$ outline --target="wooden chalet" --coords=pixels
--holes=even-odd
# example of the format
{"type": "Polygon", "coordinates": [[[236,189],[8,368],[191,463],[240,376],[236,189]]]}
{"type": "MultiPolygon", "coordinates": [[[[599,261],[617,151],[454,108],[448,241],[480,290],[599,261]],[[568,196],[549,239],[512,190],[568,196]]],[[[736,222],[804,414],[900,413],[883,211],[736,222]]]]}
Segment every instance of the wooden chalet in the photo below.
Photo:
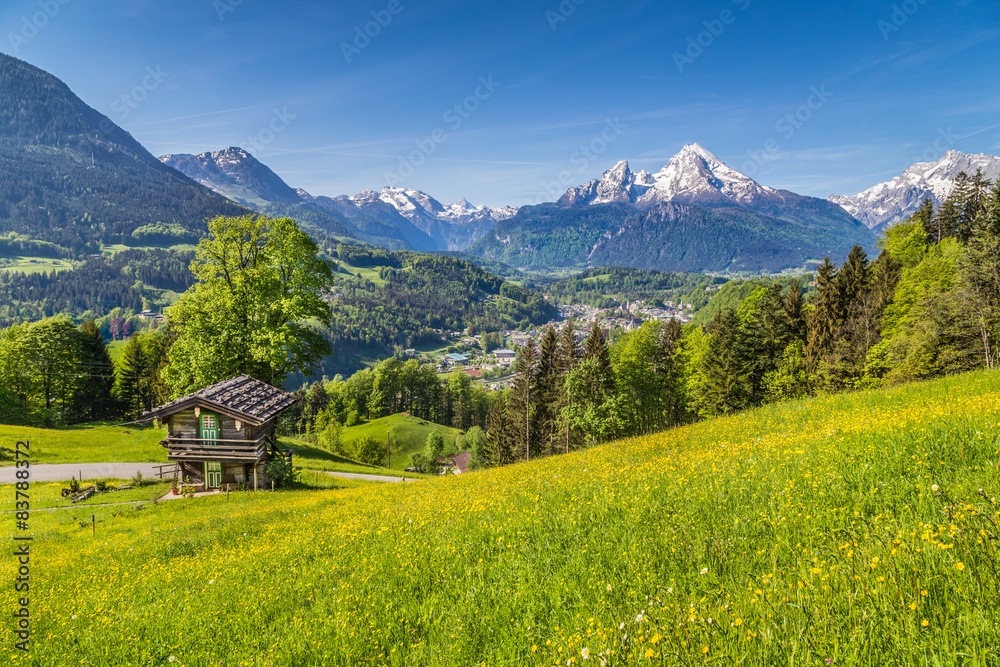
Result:
{"type": "Polygon", "coordinates": [[[279,457],[291,459],[291,452],[283,453],[277,449],[276,421],[279,414],[298,400],[284,391],[243,374],[184,396],[143,414],[139,421],[156,420],[157,424],[167,424],[168,436],[160,442],[168,451],[168,460],[177,462],[179,482],[200,485],[207,491],[229,485],[244,484],[247,489],[260,489],[270,484],[264,470],[267,463],[279,457]]]}

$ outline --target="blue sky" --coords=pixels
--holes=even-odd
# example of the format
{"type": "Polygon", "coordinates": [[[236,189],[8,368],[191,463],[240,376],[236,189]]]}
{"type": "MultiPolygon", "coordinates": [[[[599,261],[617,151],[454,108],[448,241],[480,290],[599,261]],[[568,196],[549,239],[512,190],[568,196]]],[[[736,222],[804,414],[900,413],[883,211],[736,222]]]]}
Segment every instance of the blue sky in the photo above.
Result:
{"type": "Polygon", "coordinates": [[[232,0],[7,0],[0,9],[0,48],[59,76],[85,101],[128,130],[154,154],[199,152],[243,145],[290,184],[320,195],[347,194],[392,183],[424,190],[445,203],[465,196],[475,204],[503,205],[555,199],[567,187],[588,181],[625,157],[634,169],[657,170],[686,143],[697,142],[764,184],[812,195],[851,194],[895,175],[918,158],[937,158],[943,148],[1000,154],[1000,3],[992,1],[876,0],[817,3],[746,0],[679,2],[580,0],[469,2],[461,0],[361,0],[349,3],[232,0]]]}

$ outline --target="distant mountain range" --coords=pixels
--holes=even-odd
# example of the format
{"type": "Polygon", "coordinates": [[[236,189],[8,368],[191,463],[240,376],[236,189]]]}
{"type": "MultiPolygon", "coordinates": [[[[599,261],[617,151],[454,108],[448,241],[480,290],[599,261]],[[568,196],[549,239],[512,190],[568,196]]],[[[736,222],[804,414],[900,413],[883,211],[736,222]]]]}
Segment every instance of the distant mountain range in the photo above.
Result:
{"type": "Polygon", "coordinates": [[[8,239],[14,233],[24,240],[21,247],[44,246],[73,255],[96,251],[100,243],[135,245],[197,241],[207,228],[204,220],[219,215],[240,215],[247,210],[160,163],[125,131],[82,101],[57,78],[25,62],[0,53],[0,229],[8,239]]]}
{"type": "Polygon", "coordinates": [[[365,190],[353,196],[314,196],[302,189],[293,189],[271,170],[242,148],[231,147],[224,150],[196,155],[179,154],[161,156],[161,161],[220,194],[268,215],[287,215],[314,224],[334,235],[347,236],[397,249],[405,248],[422,251],[461,250],[486,234],[498,221],[513,216],[517,209],[510,207],[498,209],[484,206],[474,207],[463,198],[455,204],[445,204],[418,190],[386,187],[379,191],[365,190]]]}
{"type": "Polygon", "coordinates": [[[898,177],[853,196],[833,196],[825,200],[767,187],[730,167],[698,144],[686,145],[656,173],[632,172],[624,159],[592,182],[569,189],[557,202],[520,208],[473,206],[464,199],[445,205],[422,191],[389,187],[329,198],[292,187],[248,152],[238,147],[198,155],[176,154],[155,158],[114,122],[85,104],[55,77],[22,61],[0,54],[0,254],[27,251],[75,255],[93,252],[102,244],[163,245],[194,242],[205,232],[207,219],[219,215],[241,215],[252,209],[266,215],[294,217],[307,228],[344,241],[364,242],[399,250],[464,252],[521,267],[612,265],[694,271],[771,271],[802,266],[827,255],[840,260],[855,242],[874,250],[876,232],[912,213],[925,197],[943,201],[957,172],[981,169],[989,179],[1000,177],[1000,157],[949,152],[937,162],[915,164],[898,177]]]}
{"type": "Polygon", "coordinates": [[[730,167],[700,145],[686,145],[657,174],[633,173],[625,160],[618,163],[598,179],[567,191],[557,203],[521,208],[515,216],[497,224],[489,235],[471,246],[467,251],[519,267],[612,265],[682,271],[773,271],[803,266],[811,260],[820,260],[827,255],[841,259],[855,243],[874,250],[876,239],[872,232],[835,203],[761,185],[730,167]]]}
{"type": "Polygon", "coordinates": [[[917,163],[908,168],[899,176],[852,196],[831,195],[829,200],[839,205],[870,228],[878,230],[904,219],[916,211],[924,199],[929,197],[937,205],[944,201],[952,190],[955,177],[964,170],[970,177],[980,168],[985,177],[995,181],[1000,175],[1000,157],[983,154],[969,155],[950,149],[938,161],[917,163]]]}

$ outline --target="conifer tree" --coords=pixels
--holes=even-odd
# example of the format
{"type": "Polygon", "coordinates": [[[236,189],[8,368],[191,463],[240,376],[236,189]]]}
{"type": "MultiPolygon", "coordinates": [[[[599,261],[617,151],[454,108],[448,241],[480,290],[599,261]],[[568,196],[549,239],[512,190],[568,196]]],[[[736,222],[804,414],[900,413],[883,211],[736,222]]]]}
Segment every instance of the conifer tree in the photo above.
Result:
{"type": "Polygon", "coordinates": [[[531,418],[533,423],[532,430],[537,434],[536,438],[546,454],[553,454],[554,435],[558,427],[556,410],[558,401],[557,380],[559,357],[558,338],[553,327],[549,326],[542,337],[536,375],[536,392],[535,408],[531,418]]]}
{"type": "Polygon", "coordinates": [[[816,305],[808,318],[808,328],[805,352],[808,369],[811,375],[817,375],[827,355],[833,347],[837,331],[843,319],[840,308],[841,301],[837,283],[837,268],[827,256],[818,269],[816,280],[817,293],[812,302],[816,305]]]}
{"type": "Polygon", "coordinates": [[[785,295],[783,306],[790,336],[794,339],[804,341],[806,332],[805,302],[800,285],[796,282],[789,287],[785,295]]]}
{"type": "Polygon", "coordinates": [[[537,433],[532,431],[531,417],[537,400],[536,387],[538,360],[538,351],[533,339],[529,338],[526,344],[520,349],[517,362],[518,370],[508,402],[509,424],[508,431],[516,459],[530,460],[532,451],[537,449],[537,433]]]}
{"type": "Polygon", "coordinates": [[[491,409],[485,443],[483,449],[483,464],[489,466],[508,465],[513,459],[509,436],[509,428],[507,406],[507,397],[499,396],[494,401],[491,409]]]}
{"type": "Polygon", "coordinates": [[[602,329],[596,319],[592,325],[586,341],[585,352],[585,357],[588,361],[592,360],[596,365],[596,381],[604,394],[611,394],[614,390],[614,377],[609,348],[602,329]]]}
{"type": "Polygon", "coordinates": [[[133,418],[152,408],[152,398],[150,388],[148,361],[142,343],[137,335],[133,335],[122,350],[115,367],[115,375],[114,392],[115,396],[121,403],[127,417],[133,418]]]}
{"type": "Polygon", "coordinates": [[[116,410],[116,405],[113,395],[114,379],[114,366],[102,333],[92,318],[81,324],[82,342],[80,372],[81,381],[80,396],[77,406],[79,417],[94,421],[113,418],[116,410]]]}
{"type": "Polygon", "coordinates": [[[930,197],[925,197],[919,208],[910,218],[916,221],[922,225],[929,238],[935,238],[939,235],[936,225],[935,211],[933,202],[930,197]]]}
{"type": "Polygon", "coordinates": [[[570,397],[567,388],[567,380],[571,372],[576,369],[585,354],[576,337],[576,330],[574,320],[570,319],[560,334],[554,391],[555,404],[552,409],[553,414],[557,420],[558,430],[557,438],[559,451],[566,453],[580,446],[582,433],[564,415],[564,409],[569,405],[570,397]]]}
{"type": "Polygon", "coordinates": [[[703,415],[719,415],[730,414],[750,405],[753,368],[753,360],[748,358],[740,329],[739,317],[735,309],[725,309],[717,313],[711,328],[708,346],[702,361],[703,382],[699,389],[698,401],[703,415]]]}

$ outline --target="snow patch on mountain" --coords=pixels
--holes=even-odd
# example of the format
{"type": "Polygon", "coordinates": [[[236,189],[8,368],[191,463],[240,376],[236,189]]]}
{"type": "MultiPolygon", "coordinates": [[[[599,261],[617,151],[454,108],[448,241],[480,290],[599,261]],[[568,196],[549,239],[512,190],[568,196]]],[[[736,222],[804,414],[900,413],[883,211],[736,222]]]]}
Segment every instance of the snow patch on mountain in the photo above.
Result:
{"type": "Polygon", "coordinates": [[[440,245],[442,250],[463,250],[475,241],[484,236],[500,221],[512,217],[518,210],[513,207],[492,208],[484,205],[474,206],[463,197],[457,202],[445,205],[422,191],[406,188],[397,188],[386,186],[381,191],[365,190],[348,199],[360,205],[370,204],[376,200],[389,205],[416,227],[430,236],[440,245]]]}
{"type": "Polygon", "coordinates": [[[588,204],[627,203],[645,209],[669,202],[686,203],[706,206],[735,205],[753,207],[765,204],[780,205],[785,199],[781,191],[761,185],[749,177],[729,167],[708,150],[696,143],[685,145],[658,173],[650,174],[643,170],[636,174],[631,171],[626,160],[619,162],[599,178],[579,187],[571,189],[558,201],[563,204],[588,204]]]}
{"type": "Polygon", "coordinates": [[[938,205],[947,198],[954,186],[954,179],[962,170],[971,176],[980,168],[985,177],[994,180],[1000,177],[1000,157],[984,154],[967,154],[954,150],[949,150],[937,162],[923,162],[912,165],[900,175],[886,182],[880,183],[856,195],[830,195],[829,201],[834,202],[872,229],[881,226],[889,226],[908,217],[917,210],[924,199],[929,197],[938,205]]]}

